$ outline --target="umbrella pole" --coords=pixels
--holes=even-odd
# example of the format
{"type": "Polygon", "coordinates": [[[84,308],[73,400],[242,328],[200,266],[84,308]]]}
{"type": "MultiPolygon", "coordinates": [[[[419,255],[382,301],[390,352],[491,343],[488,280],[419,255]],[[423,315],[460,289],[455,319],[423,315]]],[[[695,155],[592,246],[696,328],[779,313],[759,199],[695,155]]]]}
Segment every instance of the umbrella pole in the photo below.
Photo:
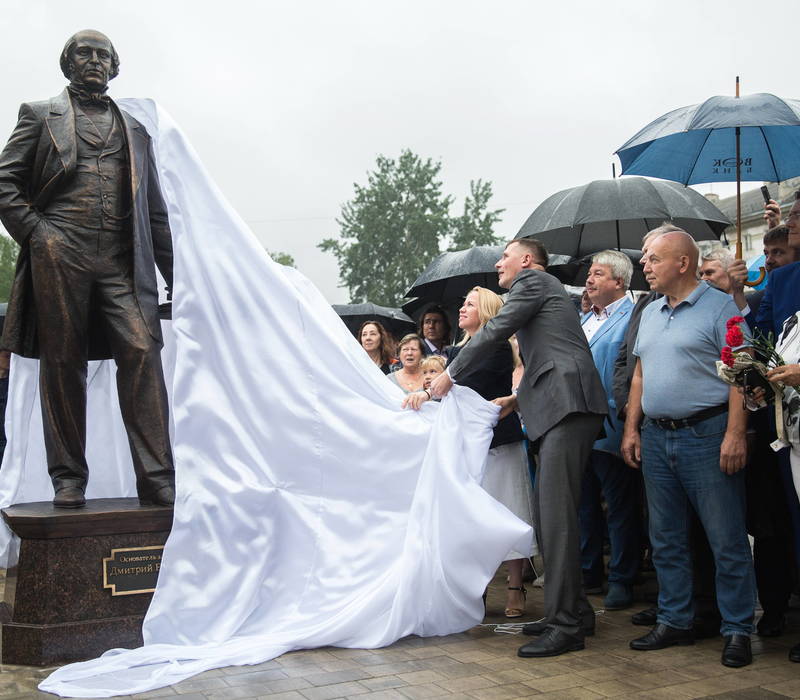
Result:
{"type": "MultiPolygon", "coordinates": [[[[742,259],[741,213],[741,178],[740,155],[740,126],[735,127],[735,147],[736,169],[736,259],[742,259]]],[[[738,75],[737,77],[737,98],[738,96],[738,75]]]]}
{"type": "MultiPolygon", "coordinates": [[[[743,254],[742,243],[741,220],[741,168],[740,145],[740,126],[735,127],[735,138],[736,180],[736,258],[741,260],[743,254]]],[[[745,286],[754,287],[760,285],[763,281],[766,275],[766,271],[764,267],[759,267],[760,273],[758,279],[753,281],[745,281],[745,286]]],[[[740,97],[739,90],[739,76],[736,76],[736,97],[740,97]]]]}

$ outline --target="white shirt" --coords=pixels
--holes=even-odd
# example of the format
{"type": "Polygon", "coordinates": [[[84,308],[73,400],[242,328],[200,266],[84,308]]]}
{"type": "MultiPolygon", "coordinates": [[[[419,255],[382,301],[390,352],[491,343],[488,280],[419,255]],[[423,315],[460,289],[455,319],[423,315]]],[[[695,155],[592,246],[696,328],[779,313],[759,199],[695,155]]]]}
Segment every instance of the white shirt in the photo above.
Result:
{"type": "Polygon", "coordinates": [[[599,310],[593,306],[588,317],[582,326],[588,342],[593,337],[600,328],[617,309],[626,298],[627,294],[621,297],[604,308],[599,310]]]}

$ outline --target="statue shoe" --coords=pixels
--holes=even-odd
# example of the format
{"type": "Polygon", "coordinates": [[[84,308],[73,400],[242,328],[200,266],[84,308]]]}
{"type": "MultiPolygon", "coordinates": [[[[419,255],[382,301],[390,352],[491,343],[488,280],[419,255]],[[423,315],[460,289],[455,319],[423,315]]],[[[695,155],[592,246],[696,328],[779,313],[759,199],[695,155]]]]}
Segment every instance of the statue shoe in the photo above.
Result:
{"type": "Polygon", "coordinates": [[[164,486],[156,490],[150,497],[139,497],[140,504],[144,505],[173,506],[175,499],[175,492],[173,486],[164,486]]]}
{"type": "Polygon", "coordinates": [[[69,486],[58,489],[53,500],[53,506],[59,508],[80,508],[85,506],[86,502],[84,492],[79,487],[69,486]]]}

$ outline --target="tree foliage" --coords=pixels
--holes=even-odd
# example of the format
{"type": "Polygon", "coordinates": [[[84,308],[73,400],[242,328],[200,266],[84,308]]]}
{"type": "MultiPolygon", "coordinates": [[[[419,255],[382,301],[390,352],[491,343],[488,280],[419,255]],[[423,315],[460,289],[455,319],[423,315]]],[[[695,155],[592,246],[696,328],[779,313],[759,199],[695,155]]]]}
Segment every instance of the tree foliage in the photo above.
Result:
{"type": "Polygon", "coordinates": [[[19,247],[16,242],[5,233],[0,233],[0,303],[4,303],[8,302],[15,274],[16,265],[16,261],[19,251],[19,247]]]}
{"type": "Polygon", "coordinates": [[[492,230],[502,210],[488,211],[488,202],[492,195],[491,183],[478,180],[470,183],[470,193],[465,200],[463,213],[455,218],[449,214],[454,198],[443,193],[440,177],[441,162],[421,158],[406,148],[396,160],[381,155],[377,158],[375,171],[369,172],[366,186],[355,184],[355,197],[343,205],[341,215],[337,222],[340,228],[339,238],[326,238],[318,246],[321,250],[334,253],[339,266],[341,285],[349,290],[351,303],[369,302],[392,307],[399,306],[403,301],[403,296],[421,272],[444,247],[454,250],[497,242],[492,230]]]}
{"type": "Polygon", "coordinates": [[[449,250],[453,251],[460,250],[480,245],[498,245],[501,241],[501,237],[494,233],[494,225],[500,221],[503,209],[489,210],[489,201],[493,194],[491,182],[479,180],[470,182],[470,193],[465,199],[462,215],[453,218],[449,250]]]}
{"type": "Polygon", "coordinates": [[[288,253],[280,251],[271,251],[267,250],[268,255],[272,258],[272,260],[279,264],[290,267],[296,267],[295,261],[292,255],[288,253]]]}
{"type": "Polygon", "coordinates": [[[341,217],[337,221],[340,227],[340,240],[329,238],[318,245],[322,250],[331,252],[337,257],[342,285],[350,291],[351,304],[367,301],[386,306],[397,306],[422,269],[439,253],[439,240],[450,228],[449,208],[453,199],[443,194],[439,173],[442,165],[429,159],[423,160],[409,150],[404,150],[397,160],[378,155],[375,171],[369,173],[367,186],[355,185],[355,197],[343,205],[341,217]]]}

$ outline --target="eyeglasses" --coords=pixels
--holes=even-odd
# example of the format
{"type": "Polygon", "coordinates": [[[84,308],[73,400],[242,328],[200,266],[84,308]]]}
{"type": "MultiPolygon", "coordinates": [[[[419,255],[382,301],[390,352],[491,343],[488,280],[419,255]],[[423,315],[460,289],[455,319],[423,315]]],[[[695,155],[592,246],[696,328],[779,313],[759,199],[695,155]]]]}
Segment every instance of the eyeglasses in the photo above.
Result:
{"type": "Polygon", "coordinates": [[[800,218],[800,212],[792,212],[785,216],[784,220],[787,224],[788,223],[796,219],[800,218]]]}

